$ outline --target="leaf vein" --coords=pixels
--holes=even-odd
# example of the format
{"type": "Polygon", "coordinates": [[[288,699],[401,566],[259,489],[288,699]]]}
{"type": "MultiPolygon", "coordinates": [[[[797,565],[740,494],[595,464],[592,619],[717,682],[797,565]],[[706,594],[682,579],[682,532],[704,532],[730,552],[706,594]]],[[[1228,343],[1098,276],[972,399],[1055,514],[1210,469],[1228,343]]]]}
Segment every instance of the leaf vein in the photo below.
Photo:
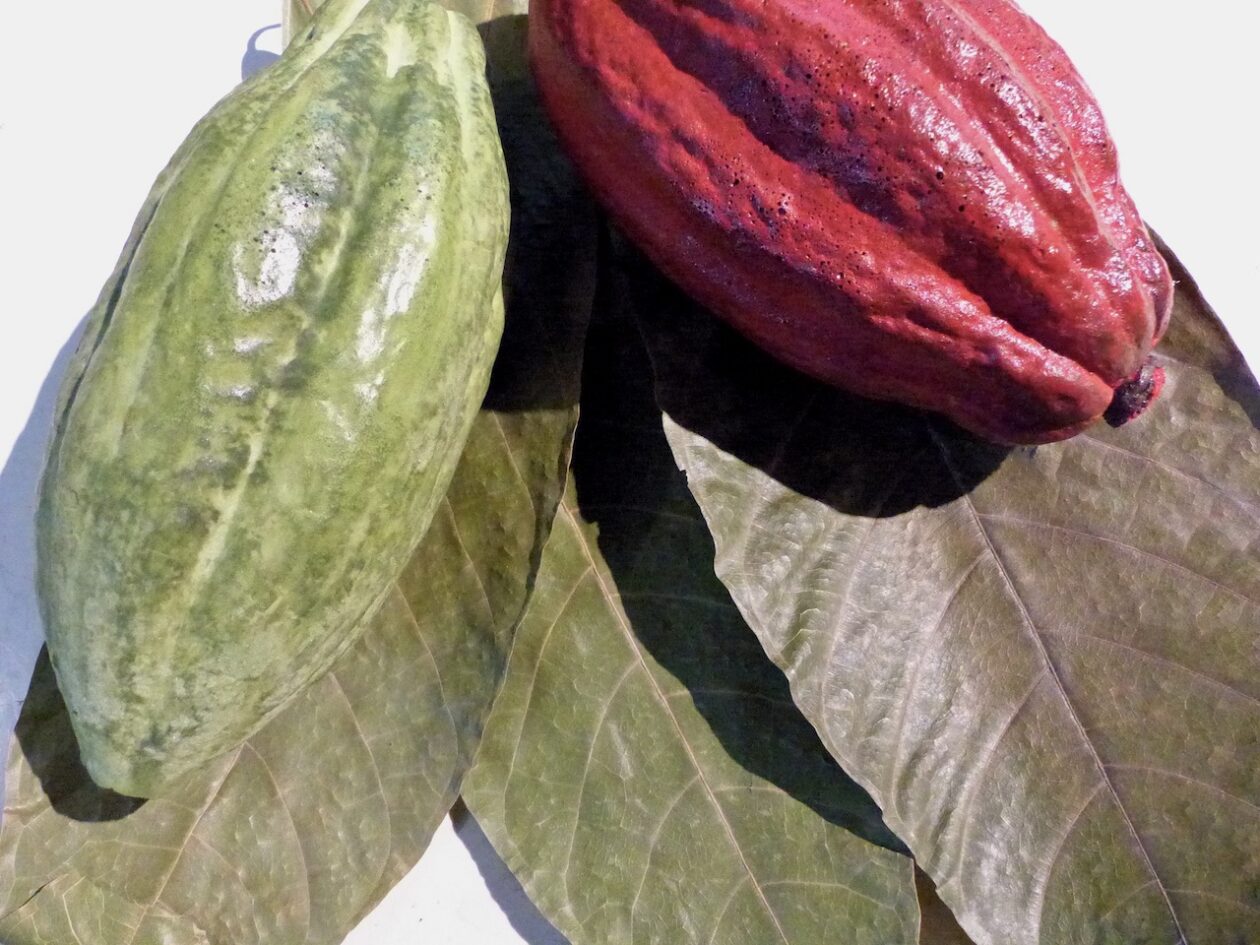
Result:
{"type": "Polygon", "coordinates": [[[496,411],[487,411],[504,444],[504,450],[508,463],[515,474],[526,494],[532,508],[534,503],[529,481],[518,465],[511,443],[502,424],[501,416],[496,411]]]}
{"type": "Polygon", "coordinates": [[[1051,879],[1068,841],[1085,813],[1097,798],[1104,787],[1104,782],[1100,781],[1095,784],[1093,789],[1087,792],[1082,802],[1073,813],[1055,843],[1047,860],[1043,874],[1038,883],[1033,898],[1036,907],[1032,910],[1037,917],[1036,921],[1037,929],[1041,928],[1045,909],[1046,897],[1051,879]]]}
{"type": "Polygon", "coordinates": [[[1196,578],[1211,586],[1260,610],[1260,603],[1241,591],[1223,584],[1211,577],[1158,553],[1144,549],[1123,541],[1071,526],[1048,523],[1020,517],[980,512],[972,506],[976,519],[1029,528],[1051,530],[1125,549],[1140,557],[1149,558],[1162,563],[1190,577],[1196,578]]]}
{"type": "MultiPolygon", "coordinates": [[[[521,712],[521,723],[506,770],[502,779],[502,795],[505,802],[524,737],[524,728],[531,710],[539,672],[547,646],[556,627],[564,616],[586,578],[593,569],[589,565],[582,573],[575,578],[569,592],[543,634],[534,661],[531,680],[527,692],[526,703],[521,712]]],[[[521,639],[519,633],[515,639],[521,639]]]]}
{"type": "Polygon", "coordinates": [[[1250,799],[1229,791],[1213,783],[1178,772],[1157,766],[1132,763],[1112,763],[1107,765],[1108,769],[1114,771],[1136,771],[1164,776],[1169,778],[1183,781],[1189,784],[1209,790],[1229,799],[1236,801],[1260,814],[1260,805],[1250,799]]]}
{"type": "Polygon", "coordinates": [[[562,888],[567,901],[572,902],[572,897],[569,891],[569,879],[577,835],[580,829],[583,805],[595,748],[612,707],[626,681],[639,666],[634,661],[627,665],[611,691],[602,708],[594,729],[583,768],[581,780],[574,807],[574,821],[565,857],[565,863],[561,878],[562,888]]]}
{"type": "Polygon", "coordinates": [[[243,743],[236,750],[218,782],[214,787],[179,844],[175,847],[176,852],[154,895],[148,902],[143,904],[143,909],[126,945],[132,945],[145,917],[161,898],[183,855],[190,840],[206,814],[217,799],[231,773],[235,768],[244,747],[243,743]]]}
{"type": "Polygon", "coordinates": [[[442,503],[448,517],[454,539],[459,550],[466,561],[469,569],[472,573],[486,607],[489,620],[493,622],[495,617],[493,604],[480,571],[477,566],[476,562],[470,553],[463,538],[457,517],[448,498],[443,498],[442,503]]]}
{"type": "Polygon", "coordinates": [[[749,877],[745,875],[738,877],[724,899],[722,906],[715,918],[711,932],[709,936],[707,945],[712,945],[716,941],[716,937],[728,912],[735,901],[740,889],[749,881],[749,877]]]}
{"type": "Polygon", "coordinates": [[[922,636],[924,643],[915,655],[899,705],[892,743],[893,758],[885,791],[887,809],[890,817],[900,819],[896,790],[905,756],[904,734],[911,696],[916,692],[920,675],[928,653],[933,652],[938,640],[938,634],[960,596],[962,591],[985,557],[979,554],[964,571],[950,592],[931,630],[922,636]]]}
{"type": "MultiPolygon", "coordinates": [[[[363,745],[368,757],[376,784],[378,796],[385,811],[386,828],[390,831],[389,845],[393,844],[392,829],[393,825],[386,799],[384,785],[381,779],[381,771],[368,739],[363,731],[351,702],[335,671],[331,669],[327,674],[346,704],[350,718],[357,736],[363,745]]],[[[388,849],[381,858],[380,864],[373,881],[367,888],[374,888],[379,885],[389,866],[388,849]]],[[[424,642],[422,632],[419,636],[427,651],[428,647],[424,642]]],[[[435,673],[437,670],[437,663],[434,659],[435,673]]],[[[403,608],[410,614],[410,607],[403,608]]],[[[447,711],[449,717],[450,711],[448,706],[447,711]]],[[[443,696],[444,707],[446,702],[443,696]]]]}
{"type": "Polygon", "coordinates": [[[645,859],[644,869],[629,908],[629,914],[631,925],[631,940],[633,944],[634,932],[634,915],[647,879],[651,872],[651,862],[665,826],[669,819],[685,797],[700,779],[699,773],[690,778],[666,807],[664,812],[657,824],[648,836],[647,853],[645,859]]]}
{"type": "Polygon", "coordinates": [[[1131,643],[1077,630],[1044,629],[1046,635],[1062,637],[1066,639],[1081,638],[1095,641],[1121,649],[1140,657],[1185,672],[1201,682],[1223,690],[1244,700],[1260,705],[1260,698],[1199,670],[1157,653],[1135,646],[1131,643]]]}
{"type": "Polygon", "coordinates": [[[1076,439],[1103,449],[1119,453],[1138,460],[1212,490],[1255,515],[1260,515],[1260,507],[1233,493],[1214,482],[1172,465],[1161,462],[1153,457],[1107,442],[1087,433],[1077,435],[1076,439]]]}
{"type": "MultiPolygon", "coordinates": [[[[246,742],[242,748],[248,748],[261,765],[275,791],[277,799],[289,822],[295,836],[298,855],[301,862],[301,869],[300,874],[304,881],[306,899],[305,924],[304,932],[309,934],[310,924],[310,912],[312,901],[310,882],[310,874],[301,832],[288,802],[271,766],[263,756],[252,744],[246,742]]],[[[254,897],[246,887],[250,899],[254,902],[254,897]]],[[[212,846],[197,838],[206,847],[212,846]]],[[[220,854],[221,858],[227,859],[220,854]]],[[[216,848],[214,852],[219,853],[216,848]]]]}
{"type": "MultiPolygon", "coordinates": [[[[680,743],[686,753],[740,863],[749,876],[760,900],[783,942],[787,945],[788,939],[777,915],[766,898],[758,880],[746,858],[723,807],[704,775],[703,769],[671,705],[651,671],[621,609],[613,605],[612,610],[617,623],[634,655],[642,666],[651,687],[678,737],[680,743]]],[[[578,537],[579,542],[605,599],[612,601],[615,597],[600,573],[573,511],[566,502],[561,507],[578,537]]]]}
{"type": "Polygon", "coordinates": [[[784,879],[765,882],[764,887],[770,888],[779,886],[845,890],[855,896],[869,902],[882,910],[892,912],[896,915],[897,910],[888,903],[875,898],[847,884],[835,881],[826,881],[795,879],[784,879]]]}
{"type": "MultiPolygon", "coordinates": [[[[402,604],[402,608],[415,632],[416,637],[433,667],[439,695],[455,743],[457,752],[462,751],[459,729],[445,693],[440,664],[409,602],[396,583],[393,588],[402,604]]],[[[380,782],[380,772],[377,768],[378,785],[380,782]]],[[[340,689],[340,682],[334,679],[340,689]]],[[[368,743],[364,737],[365,746],[368,743]]],[[[370,745],[368,749],[371,756],[370,745]]],[[[357,718],[355,722],[357,728],[357,718]]]]}
{"type": "Polygon", "coordinates": [[[1111,796],[1146,868],[1155,879],[1181,943],[1186,943],[1186,936],[1178,915],[1140,835],[1111,778],[1070,697],[1057,667],[1042,636],[1014,582],[1006,563],[999,553],[985,524],[985,517],[977,508],[961,477],[955,468],[945,444],[933,426],[928,424],[929,433],[940,452],[944,462],[960,491],[966,507],[970,512],[981,539],[995,563],[1003,583],[1019,611],[1022,624],[1028,632],[1052,680],[1078,736],[1092,758],[1108,792],[1111,796]]]}
{"type": "Polygon", "coordinates": [[[972,812],[977,798],[987,778],[988,771],[997,758],[998,748],[1001,743],[1013,729],[1016,721],[1030,703],[1033,695],[1048,675],[1043,671],[1035,676],[1027,689],[994,737],[986,747],[980,766],[974,770],[968,778],[964,788],[966,795],[954,818],[961,822],[959,848],[964,848],[973,823],[972,812]]]}

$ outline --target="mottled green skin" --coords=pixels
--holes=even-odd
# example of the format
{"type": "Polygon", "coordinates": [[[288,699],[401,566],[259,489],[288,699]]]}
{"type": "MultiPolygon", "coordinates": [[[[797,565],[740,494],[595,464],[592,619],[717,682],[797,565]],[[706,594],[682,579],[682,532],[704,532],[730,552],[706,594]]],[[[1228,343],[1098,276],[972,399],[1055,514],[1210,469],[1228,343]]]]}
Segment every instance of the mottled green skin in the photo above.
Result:
{"type": "Polygon", "coordinates": [[[224,100],[195,129],[159,179],[97,307],[64,388],[38,512],[39,584],[50,650],[92,778],[122,793],[142,796],[245,739],[344,650],[404,564],[445,490],[485,388],[502,329],[501,274],[508,227],[507,183],[477,33],[467,20],[425,0],[332,0],[278,62],[224,100]]]}

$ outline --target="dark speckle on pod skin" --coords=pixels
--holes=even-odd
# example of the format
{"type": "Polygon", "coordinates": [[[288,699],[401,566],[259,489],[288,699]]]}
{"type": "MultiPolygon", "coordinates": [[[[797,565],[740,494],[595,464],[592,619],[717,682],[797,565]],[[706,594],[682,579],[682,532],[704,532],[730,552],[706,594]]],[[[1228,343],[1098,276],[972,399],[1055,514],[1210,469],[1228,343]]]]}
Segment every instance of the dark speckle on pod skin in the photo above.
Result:
{"type": "Polygon", "coordinates": [[[267,458],[264,456],[256,462],[254,467],[249,474],[249,481],[252,486],[259,486],[264,485],[269,482],[271,478],[268,466],[267,458]]]}
{"type": "Polygon", "coordinates": [[[277,379],[277,387],[289,394],[295,394],[301,391],[306,387],[315,367],[310,360],[295,356],[280,372],[277,379]]]}

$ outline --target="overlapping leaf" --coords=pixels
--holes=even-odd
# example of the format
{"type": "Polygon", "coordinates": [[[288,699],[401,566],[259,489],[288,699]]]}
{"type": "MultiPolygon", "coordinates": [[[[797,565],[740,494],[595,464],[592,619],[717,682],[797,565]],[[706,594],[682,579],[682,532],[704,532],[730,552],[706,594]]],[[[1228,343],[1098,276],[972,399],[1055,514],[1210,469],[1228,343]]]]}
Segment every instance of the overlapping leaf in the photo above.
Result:
{"type": "Polygon", "coordinates": [[[9,795],[0,832],[0,939],[9,945],[114,945],[222,943],[336,943],[417,859],[456,795],[477,743],[564,484],[576,407],[583,337],[594,288],[595,216],[540,118],[523,66],[523,19],[498,23],[490,74],[513,182],[514,217],[507,283],[508,322],[486,406],[478,417],[449,493],[432,527],[362,640],[316,683],[239,750],[143,804],[95,788],[82,769],[65,711],[45,659],[38,669],[8,758],[9,795]]]}
{"type": "MultiPolygon", "coordinates": [[[[917,941],[917,911],[910,859],[873,843],[897,846],[870,800],[840,772],[792,703],[785,678],[765,657],[712,570],[713,543],[670,453],[652,395],[648,365],[633,321],[625,318],[592,328],[572,480],[544,554],[536,592],[518,633],[507,676],[465,791],[465,802],[540,909],[576,945],[641,942],[824,945],[893,945],[917,941]]],[[[596,312],[617,305],[601,288],[596,312]]]]}
{"type": "Polygon", "coordinates": [[[716,540],[718,573],[834,756],[872,793],[977,943],[1007,945],[1076,943],[1233,945],[1260,940],[1260,391],[1183,270],[1171,332],[1157,353],[1169,376],[1163,395],[1142,418],[1119,430],[1096,428],[1063,444],[1008,452],[974,441],[936,418],[847,396],[786,371],[701,313],[640,266],[635,282],[671,443],[716,540]]]}

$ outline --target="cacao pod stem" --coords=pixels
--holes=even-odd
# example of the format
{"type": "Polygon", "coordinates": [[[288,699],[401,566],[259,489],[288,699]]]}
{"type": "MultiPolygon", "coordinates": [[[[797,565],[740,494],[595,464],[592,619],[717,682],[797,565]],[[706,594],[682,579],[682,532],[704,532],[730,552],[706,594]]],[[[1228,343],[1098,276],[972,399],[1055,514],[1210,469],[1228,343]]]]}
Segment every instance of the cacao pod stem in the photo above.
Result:
{"type": "Polygon", "coordinates": [[[1143,413],[1158,396],[1165,382],[1166,376],[1163,368],[1155,365],[1152,358],[1148,358],[1141,368],[1132,376],[1117,387],[1112,401],[1104,414],[1105,421],[1113,427],[1120,427],[1143,413]]]}

